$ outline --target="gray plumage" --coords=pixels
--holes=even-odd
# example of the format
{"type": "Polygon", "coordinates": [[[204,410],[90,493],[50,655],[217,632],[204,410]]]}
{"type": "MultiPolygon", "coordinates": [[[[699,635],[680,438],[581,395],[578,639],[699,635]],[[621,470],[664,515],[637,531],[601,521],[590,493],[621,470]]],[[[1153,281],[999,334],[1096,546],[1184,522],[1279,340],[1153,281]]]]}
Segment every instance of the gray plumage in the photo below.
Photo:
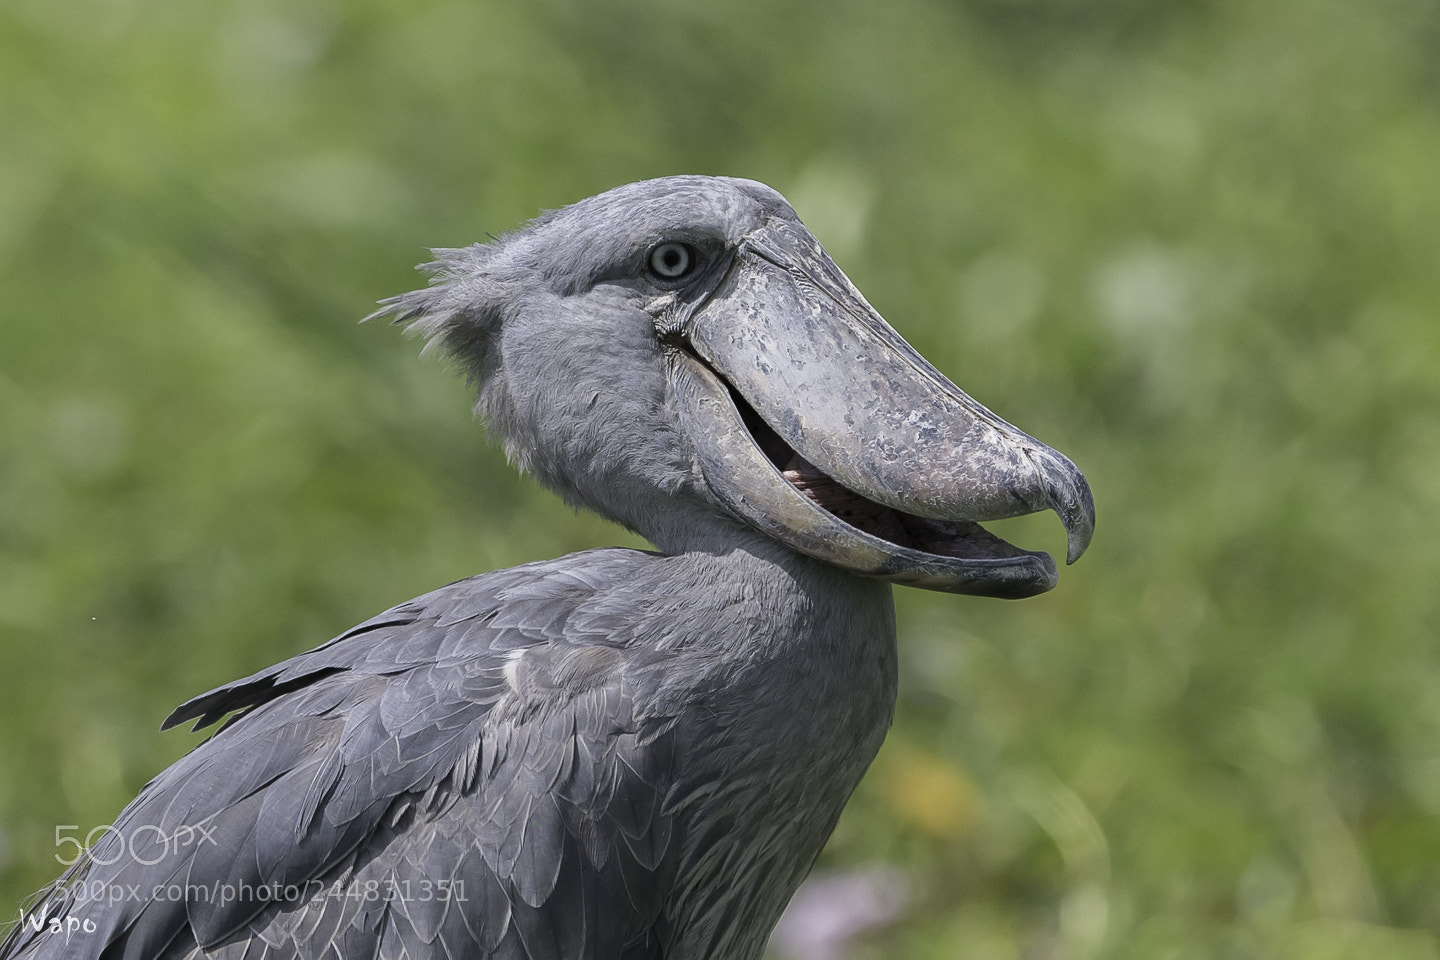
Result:
{"type": "Polygon", "coordinates": [[[989,536],[974,521],[1055,508],[1082,550],[1094,518],[1087,488],[1072,464],[965,397],[882,324],[772,190],[744,180],[673,178],[626,186],[549,215],[492,245],[438,252],[433,286],[388,302],[385,309],[460,359],[479,387],[478,409],[514,461],[564,497],[641,532],[661,551],[596,550],[473,577],[395,607],[314,650],[187,702],[165,722],[223,723],[216,734],[150,782],[96,847],[31,906],[0,948],[0,958],[495,958],[499,960],[754,960],[883,739],[894,705],[897,664],[889,580],[960,592],[1022,597],[1054,585],[1054,563],[989,536]],[[915,373],[823,380],[830,342],[840,356],[870,343],[876,369],[915,373]],[[825,413],[825,391],[845,397],[847,428],[825,413]],[[843,453],[870,437],[866,416],[887,455],[843,453]],[[886,469],[897,458],[915,492],[897,493],[886,469]],[[946,450],[932,476],[924,452],[938,443],[946,450]],[[782,303],[795,321],[757,315],[782,303]],[[805,330],[802,345],[784,343],[790,328],[805,330]]]}

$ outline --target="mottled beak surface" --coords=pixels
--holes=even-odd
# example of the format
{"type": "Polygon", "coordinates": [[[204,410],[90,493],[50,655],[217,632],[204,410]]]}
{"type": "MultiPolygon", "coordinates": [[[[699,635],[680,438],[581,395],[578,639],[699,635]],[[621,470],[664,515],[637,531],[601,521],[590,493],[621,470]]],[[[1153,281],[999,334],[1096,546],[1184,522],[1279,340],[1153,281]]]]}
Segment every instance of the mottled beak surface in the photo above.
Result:
{"type": "Polygon", "coordinates": [[[711,491],[736,515],[794,549],[860,573],[930,589],[1002,597],[1027,597],[1053,588],[1057,568],[1048,554],[1020,549],[987,532],[979,523],[1053,509],[1068,529],[1068,562],[1083,554],[1094,528],[1094,505],[1085,478],[1070,460],[1009,424],[961,391],[905,342],[866,301],[808,232],[796,222],[773,220],[744,239],[714,290],[685,315],[670,362],[675,395],[711,491]]]}

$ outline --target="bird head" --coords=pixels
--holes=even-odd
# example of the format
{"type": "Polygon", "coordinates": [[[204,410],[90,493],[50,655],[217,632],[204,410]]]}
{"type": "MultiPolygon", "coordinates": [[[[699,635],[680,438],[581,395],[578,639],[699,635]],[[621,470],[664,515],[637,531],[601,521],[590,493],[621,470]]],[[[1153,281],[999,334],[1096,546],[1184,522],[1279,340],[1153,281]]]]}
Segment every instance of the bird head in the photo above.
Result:
{"type": "Polygon", "coordinates": [[[573,503],[618,520],[666,549],[685,549],[715,522],[746,525],[797,551],[858,573],[932,589],[1005,597],[1029,596],[1054,587],[1057,567],[1047,554],[1020,549],[983,529],[980,522],[1048,510],[1058,513],[1069,534],[1068,560],[1079,558],[1093,533],[1094,506],[1084,477],[1068,459],[1002,420],[955,386],[905,342],[860,294],[778,193],[754,181],[704,177],[673,177],[622,186],[539,218],[492,243],[435,251],[431,286],[384,302],[382,310],[458,358],[478,387],[477,408],[514,462],[573,503]]]}

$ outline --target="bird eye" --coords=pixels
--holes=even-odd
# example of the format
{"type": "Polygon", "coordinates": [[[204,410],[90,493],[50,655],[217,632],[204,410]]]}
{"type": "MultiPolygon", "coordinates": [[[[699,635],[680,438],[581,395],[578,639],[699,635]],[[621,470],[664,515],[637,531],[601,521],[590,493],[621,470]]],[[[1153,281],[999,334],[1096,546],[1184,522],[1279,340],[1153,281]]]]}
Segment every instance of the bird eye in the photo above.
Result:
{"type": "Polygon", "coordinates": [[[677,280],[691,271],[696,259],[691,246],[677,242],[663,242],[651,249],[648,262],[650,271],[657,277],[664,280],[677,280]]]}

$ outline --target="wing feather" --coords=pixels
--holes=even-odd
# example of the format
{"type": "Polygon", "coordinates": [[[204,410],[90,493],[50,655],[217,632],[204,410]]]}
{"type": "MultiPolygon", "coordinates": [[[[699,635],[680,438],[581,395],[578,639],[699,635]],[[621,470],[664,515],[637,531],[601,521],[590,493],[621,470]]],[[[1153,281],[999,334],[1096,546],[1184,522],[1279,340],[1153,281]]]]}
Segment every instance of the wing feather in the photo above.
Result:
{"type": "Polygon", "coordinates": [[[228,958],[476,957],[552,960],[582,956],[649,957],[677,854],[663,803],[674,777],[669,716],[648,715],[632,700],[635,664],[663,669],[653,658],[628,658],[626,624],[583,612],[632,576],[648,554],[598,551],[472,578],[393,608],[307,653],[195,698],[177,709],[165,723],[223,724],[217,733],[151,782],[114,823],[117,837],[152,836],[144,857],[109,856],[102,845],[53,886],[36,908],[43,915],[96,920],[97,935],[75,943],[18,927],[0,947],[0,957],[228,958]],[[82,899],[76,893],[92,882],[143,892],[108,902],[82,899]],[[157,883],[184,888],[179,898],[146,895],[157,883]]]}

